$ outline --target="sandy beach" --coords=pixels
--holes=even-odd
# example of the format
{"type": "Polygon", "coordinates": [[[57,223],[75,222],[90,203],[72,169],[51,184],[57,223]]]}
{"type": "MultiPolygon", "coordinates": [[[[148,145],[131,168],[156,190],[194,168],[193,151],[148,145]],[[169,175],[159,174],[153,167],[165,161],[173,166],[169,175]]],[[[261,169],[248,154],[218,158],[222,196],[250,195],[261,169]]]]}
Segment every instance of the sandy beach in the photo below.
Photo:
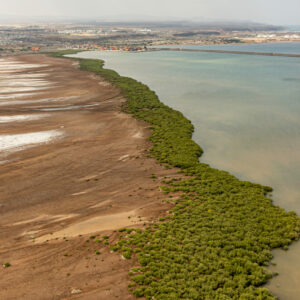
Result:
{"type": "Polygon", "coordinates": [[[69,59],[55,59],[40,54],[0,58],[0,240],[0,263],[11,263],[10,268],[0,268],[0,299],[67,299],[71,298],[98,299],[135,299],[128,290],[129,279],[128,270],[136,263],[133,259],[125,261],[118,253],[110,253],[109,247],[103,244],[102,237],[108,234],[110,242],[117,238],[113,231],[125,226],[140,226],[168,210],[171,204],[161,204],[166,197],[158,188],[165,177],[176,177],[176,169],[166,170],[153,159],[147,158],[150,132],[147,124],[121,112],[121,105],[125,100],[118,89],[91,73],[80,71],[77,62],[69,59]],[[91,235],[96,236],[101,242],[95,242],[91,235]]]}

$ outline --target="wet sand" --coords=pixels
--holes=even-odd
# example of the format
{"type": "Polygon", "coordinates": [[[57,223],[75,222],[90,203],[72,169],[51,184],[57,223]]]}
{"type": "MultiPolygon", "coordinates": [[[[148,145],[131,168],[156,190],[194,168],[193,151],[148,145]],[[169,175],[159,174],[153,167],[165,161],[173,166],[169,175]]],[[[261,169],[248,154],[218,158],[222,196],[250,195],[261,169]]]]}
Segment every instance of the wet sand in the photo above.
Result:
{"type": "Polygon", "coordinates": [[[127,272],[137,262],[133,260],[125,260],[118,254],[110,252],[108,247],[88,237],[96,234],[101,241],[104,234],[109,234],[109,243],[117,238],[113,231],[124,226],[133,226],[141,227],[152,218],[164,213],[170,208],[169,204],[161,204],[165,196],[160,191],[159,186],[164,177],[177,177],[176,170],[166,170],[152,159],[146,157],[150,144],[148,140],[150,133],[147,124],[121,112],[121,104],[125,101],[119,90],[93,74],[79,70],[77,62],[71,60],[50,58],[41,54],[0,58],[0,241],[0,263],[10,262],[10,268],[0,268],[0,299],[67,299],[72,298],[95,299],[135,299],[128,290],[129,277],[127,272]],[[155,174],[158,179],[151,179],[151,174],[155,174]]]}

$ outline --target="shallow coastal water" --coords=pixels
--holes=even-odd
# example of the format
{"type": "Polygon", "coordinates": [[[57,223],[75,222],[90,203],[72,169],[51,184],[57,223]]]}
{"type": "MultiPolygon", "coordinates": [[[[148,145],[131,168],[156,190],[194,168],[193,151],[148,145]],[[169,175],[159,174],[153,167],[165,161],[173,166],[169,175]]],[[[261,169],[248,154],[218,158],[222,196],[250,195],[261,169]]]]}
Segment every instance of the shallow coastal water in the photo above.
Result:
{"type": "MultiPolygon", "coordinates": [[[[233,54],[197,53],[160,51],[143,53],[85,52],[78,55],[82,57],[105,59],[107,68],[115,69],[122,75],[132,77],[143,82],[156,92],[164,103],[180,111],[193,122],[195,129],[194,139],[205,151],[201,160],[221,169],[229,171],[240,178],[271,186],[275,189],[273,197],[275,203],[288,210],[294,210],[300,215],[300,116],[300,58],[237,55],[233,54]]],[[[271,291],[283,299],[299,299],[300,291],[300,243],[296,243],[289,252],[275,251],[275,261],[278,266],[274,269],[281,274],[268,285],[271,291]]],[[[266,52],[300,53],[300,43],[230,46],[236,48],[227,50],[258,51],[257,47],[266,52]]],[[[217,45],[212,49],[219,49],[217,45]]]]}

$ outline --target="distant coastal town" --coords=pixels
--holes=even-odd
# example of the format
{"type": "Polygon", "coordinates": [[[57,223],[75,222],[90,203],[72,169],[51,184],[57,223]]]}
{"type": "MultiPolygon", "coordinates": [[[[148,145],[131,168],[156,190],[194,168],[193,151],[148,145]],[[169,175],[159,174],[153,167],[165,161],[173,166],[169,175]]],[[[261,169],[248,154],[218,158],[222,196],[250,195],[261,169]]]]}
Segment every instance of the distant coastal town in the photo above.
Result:
{"type": "Polygon", "coordinates": [[[83,45],[79,45],[78,48],[80,49],[87,50],[91,50],[110,51],[116,51],[133,52],[137,52],[146,51],[149,49],[145,46],[141,47],[141,46],[136,47],[128,46],[120,47],[122,46],[104,46],[97,44],[85,44],[83,45]]]}
{"type": "Polygon", "coordinates": [[[12,53],[24,53],[70,49],[76,49],[110,51],[140,52],[149,50],[149,46],[174,45],[241,44],[279,42],[300,41],[300,28],[286,28],[277,26],[256,24],[220,24],[186,23],[174,23],[162,23],[138,24],[123,23],[63,24],[6,24],[0,25],[0,55],[8,55],[12,53]]]}

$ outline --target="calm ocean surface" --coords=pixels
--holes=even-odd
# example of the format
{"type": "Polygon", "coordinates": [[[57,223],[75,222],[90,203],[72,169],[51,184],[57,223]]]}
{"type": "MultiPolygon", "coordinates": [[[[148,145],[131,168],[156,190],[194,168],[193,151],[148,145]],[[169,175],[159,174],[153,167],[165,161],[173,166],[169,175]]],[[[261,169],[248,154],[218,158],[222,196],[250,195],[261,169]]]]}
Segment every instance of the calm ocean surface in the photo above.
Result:
{"type": "MultiPolygon", "coordinates": [[[[300,216],[300,58],[208,53],[159,51],[140,53],[98,52],[84,52],[77,55],[86,58],[97,58],[105,60],[105,66],[115,70],[122,75],[134,78],[146,84],[157,93],[162,102],[182,112],[195,126],[194,140],[206,151],[200,160],[215,167],[229,171],[241,179],[272,186],[274,190],[273,197],[275,203],[288,210],[295,210],[300,216]]],[[[277,265],[274,269],[281,274],[272,281],[268,288],[281,299],[300,300],[300,242],[293,245],[288,252],[277,250],[273,252],[277,265]]],[[[202,48],[230,50],[271,52],[300,54],[300,43],[278,43],[276,44],[240,45],[184,46],[188,48],[202,48]]]]}

